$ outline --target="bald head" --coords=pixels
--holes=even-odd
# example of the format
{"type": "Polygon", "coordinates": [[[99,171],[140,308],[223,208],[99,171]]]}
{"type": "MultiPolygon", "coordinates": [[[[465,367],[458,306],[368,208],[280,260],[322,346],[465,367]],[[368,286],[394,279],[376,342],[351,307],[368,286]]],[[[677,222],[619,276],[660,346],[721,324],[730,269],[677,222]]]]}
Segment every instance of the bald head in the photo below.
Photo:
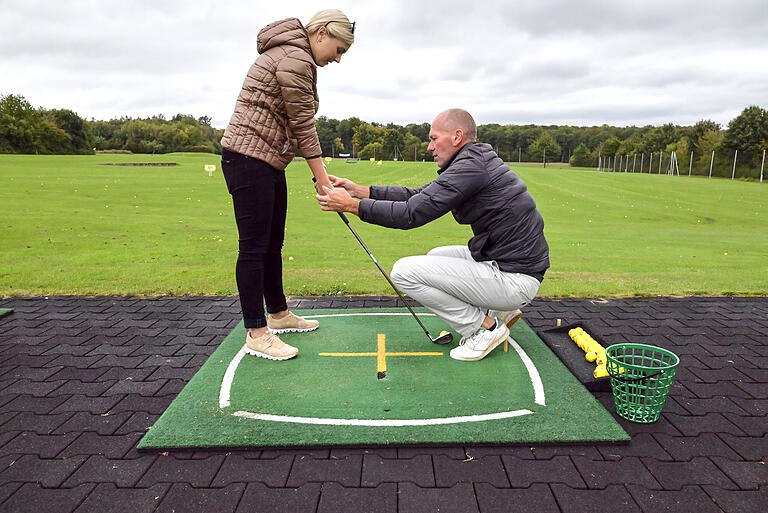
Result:
{"type": "Polygon", "coordinates": [[[454,108],[441,112],[435,119],[432,124],[439,122],[443,124],[443,128],[449,131],[461,130],[463,134],[465,142],[471,142],[476,140],[477,132],[475,121],[467,111],[462,109],[454,108]]]}
{"type": "Polygon", "coordinates": [[[448,164],[453,156],[465,145],[476,140],[476,126],[472,117],[467,111],[460,109],[450,109],[441,113],[433,120],[429,134],[430,142],[428,148],[432,153],[438,166],[442,167],[448,164]]]}

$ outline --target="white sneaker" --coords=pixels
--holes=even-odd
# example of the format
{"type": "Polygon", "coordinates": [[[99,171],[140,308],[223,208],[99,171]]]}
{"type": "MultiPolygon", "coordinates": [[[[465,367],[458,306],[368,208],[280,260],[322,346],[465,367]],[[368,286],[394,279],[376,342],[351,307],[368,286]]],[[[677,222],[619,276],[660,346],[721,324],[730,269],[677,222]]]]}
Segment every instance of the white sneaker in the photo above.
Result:
{"type": "Polygon", "coordinates": [[[460,342],[460,345],[450,351],[451,358],[464,361],[477,361],[482,359],[505,340],[509,335],[509,330],[506,325],[495,319],[496,323],[496,328],[491,331],[481,328],[472,336],[464,339],[460,342]]]}
{"type": "Polygon", "coordinates": [[[487,316],[498,319],[509,328],[510,328],[522,317],[522,313],[520,309],[509,311],[502,311],[490,310],[487,316]]]}

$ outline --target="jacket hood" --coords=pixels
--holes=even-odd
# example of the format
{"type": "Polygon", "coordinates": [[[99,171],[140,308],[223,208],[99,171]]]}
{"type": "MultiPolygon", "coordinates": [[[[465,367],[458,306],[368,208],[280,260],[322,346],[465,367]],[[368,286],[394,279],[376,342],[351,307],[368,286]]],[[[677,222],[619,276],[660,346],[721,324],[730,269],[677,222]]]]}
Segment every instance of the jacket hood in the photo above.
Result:
{"type": "Polygon", "coordinates": [[[307,52],[311,55],[311,48],[308,35],[300,20],[296,18],[288,18],[270,24],[265,27],[259,32],[257,40],[257,49],[260,54],[276,46],[288,45],[295,46],[307,52]]]}

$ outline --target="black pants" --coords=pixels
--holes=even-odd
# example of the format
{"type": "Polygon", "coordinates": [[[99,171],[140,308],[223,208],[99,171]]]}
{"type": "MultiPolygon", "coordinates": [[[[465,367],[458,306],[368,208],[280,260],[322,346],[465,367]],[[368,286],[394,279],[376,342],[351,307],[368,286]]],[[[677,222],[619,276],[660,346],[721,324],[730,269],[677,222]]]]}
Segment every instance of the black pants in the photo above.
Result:
{"type": "Polygon", "coordinates": [[[222,169],[229,191],[232,196],[235,215],[239,236],[239,252],[236,267],[236,278],[245,328],[257,328],[266,326],[264,302],[269,313],[275,313],[288,309],[282,285],[282,257],[281,253],[284,237],[287,207],[287,193],[285,173],[260,160],[226,150],[222,150],[222,169]]]}

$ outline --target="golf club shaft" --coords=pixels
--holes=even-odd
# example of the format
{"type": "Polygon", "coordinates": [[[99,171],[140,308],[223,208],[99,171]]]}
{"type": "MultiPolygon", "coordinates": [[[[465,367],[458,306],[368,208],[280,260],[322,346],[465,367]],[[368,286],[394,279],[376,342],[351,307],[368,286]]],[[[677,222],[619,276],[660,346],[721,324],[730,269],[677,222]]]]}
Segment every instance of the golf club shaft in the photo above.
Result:
{"type": "MultiPolygon", "coordinates": [[[[349,220],[343,212],[336,212],[340,217],[366,252],[393,289],[397,294],[400,299],[418,323],[424,332],[432,342],[435,342],[427,329],[423,324],[411,307],[399,289],[395,286],[387,272],[383,269],[374,256],[349,222],[349,220]]],[[[312,177],[313,183],[317,182],[315,177],[312,177]]]]}
{"type": "Polygon", "coordinates": [[[431,335],[408,303],[404,296],[392,281],[387,272],[383,269],[374,256],[349,222],[348,218],[341,212],[336,212],[341,218],[350,230],[374,263],[396,293],[400,299],[417,321],[427,336],[433,341],[431,335]]]}

